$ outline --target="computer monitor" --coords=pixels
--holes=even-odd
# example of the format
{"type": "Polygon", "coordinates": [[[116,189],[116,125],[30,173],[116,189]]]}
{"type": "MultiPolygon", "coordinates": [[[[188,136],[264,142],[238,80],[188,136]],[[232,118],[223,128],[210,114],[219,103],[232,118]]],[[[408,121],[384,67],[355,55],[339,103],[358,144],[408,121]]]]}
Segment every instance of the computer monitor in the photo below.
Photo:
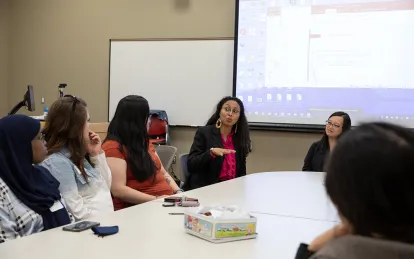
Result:
{"type": "Polygon", "coordinates": [[[26,93],[25,93],[22,101],[21,101],[13,107],[13,108],[8,114],[8,115],[12,115],[18,112],[20,108],[25,107],[27,107],[28,110],[32,112],[35,111],[34,91],[32,85],[29,85],[28,84],[26,93]]]}

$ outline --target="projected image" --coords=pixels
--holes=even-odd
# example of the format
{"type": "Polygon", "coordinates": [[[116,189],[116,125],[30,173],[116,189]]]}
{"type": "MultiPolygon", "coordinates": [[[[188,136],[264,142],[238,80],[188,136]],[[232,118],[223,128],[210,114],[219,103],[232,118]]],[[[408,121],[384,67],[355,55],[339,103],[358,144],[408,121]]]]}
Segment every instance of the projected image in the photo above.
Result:
{"type": "Polygon", "coordinates": [[[236,76],[236,95],[244,101],[250,122],[263,122],[305,124],[324,124],[326,119],[332,112],[341,110],[350,114],[354,123],[372,120],[387,120],[414,128],[414,1],[409,0],[238,0],[238,22],[236,76]]]}

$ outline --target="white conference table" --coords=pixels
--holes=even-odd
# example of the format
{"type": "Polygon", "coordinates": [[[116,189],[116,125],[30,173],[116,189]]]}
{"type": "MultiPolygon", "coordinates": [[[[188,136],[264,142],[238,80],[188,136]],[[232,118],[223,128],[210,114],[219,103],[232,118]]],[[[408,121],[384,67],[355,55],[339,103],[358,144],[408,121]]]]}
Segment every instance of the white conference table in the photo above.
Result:
{"type": "MultiPolygon", "coordinates": [[[[257,231],[259,236],[255,239],[219,244],[213,244],[185,233],[183,225],[184,221],[182,215],[169,215],[170,212],[183,212],[185,208],[162,207],[162,201],[154,201],[91,219],[99,222],[104,226],[118,225],[120,229],[119,234],[103,238],[96,237],[90,230],[79,233],[64,232],[59,228],[0,244],[0,259],[48,259],[99,258],[106,259],[121,258],[125,259],[148,258],[178,258],[182,259],[205,258],[259,258],[293,258],[300,242],[310,242],[315,236],[337,224],[331,220],[315,219],[306,219],[307,214],[302,210],[295,210],[284,203],[279,203],[287,212],[280,216],[264,211],[260,213],[253,213],[258,219],[257,231]]],[[[260,177],[269,182],[280,178],[272,176],[279,173],[264,173],[249,176],[229,182],[223,183],[189,192],[187,196],[197,196],[203,205],[214,204],[235,204],[249,209],[258,204],[256,208],[270,209],[275,212],[279,212],[274,205],[265,206],[264,201],[259,203],[248,200],[250,196],[259,198],[252,186],[257,186],[260,177]],[[238,192],[241,197],[235,200],[230,200],[228,193],[236,197],[238,192]],[[245,203],[241,202],[242,197],[248,199],[245,203]],[[233,189],[224,190],[230,187],[233,189]]],[[[295,190],[287,189],[282,198],[296,202],[300,197],[296,198],[295,190]]],[[[306,196],[318,195],[317,191],[306,187],[300,194],[306,196]]],[[[280,174],[291,174],[293,180],[302,177],[309,177],[307,173],[299,174],[289,172],[280,174]]],[[[313,212],[308,215],[318,217],[325,218],[326,215],[313,212]]],[[[323,205],[320,209],[324,211],[325,205],[323,201],[312,203],[316,206],[323,205]]],[[[278,194],[273,189],[269,195],[278,194]]],[[[265,194],[262,187],[258,192],[265,194]]],[[[277,196],[268,201],[278,200],[277,196]]],[[[270,186],[267,182],[263,186],[270,186]]],[[[303,199],[313,201],[308,198],[303,199]]]]}
{"type": "Polygon", "coordinates": [[[198,198],[202,204],[215,204],[219,203],[223,204],[236,205],[248,211],[276,215],[337,222],[339,221],[337,212],[326,194],[324,186],[324,173],[316,172],[268,172],[262,173],[251,174],[244,177],[198,189],[185,193],[186,196],[191,197],[198,198]]]}

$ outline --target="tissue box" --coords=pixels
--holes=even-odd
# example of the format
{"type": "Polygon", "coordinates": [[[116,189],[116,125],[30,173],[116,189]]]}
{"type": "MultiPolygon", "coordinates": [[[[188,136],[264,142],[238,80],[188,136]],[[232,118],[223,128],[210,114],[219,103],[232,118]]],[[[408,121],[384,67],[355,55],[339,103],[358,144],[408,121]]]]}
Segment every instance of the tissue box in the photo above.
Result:
{"type": "Polygon", "coordinates": [[[257,237],[256,228],[257,222],[257,218],[252,216],[248,219],[219,219],[192,212],[193,211],[186,211],[184,214],[184,226],[187,233],[191,234],[211,242],[215,243],[219,243],[233,241],[256,238],[257,237]]]}

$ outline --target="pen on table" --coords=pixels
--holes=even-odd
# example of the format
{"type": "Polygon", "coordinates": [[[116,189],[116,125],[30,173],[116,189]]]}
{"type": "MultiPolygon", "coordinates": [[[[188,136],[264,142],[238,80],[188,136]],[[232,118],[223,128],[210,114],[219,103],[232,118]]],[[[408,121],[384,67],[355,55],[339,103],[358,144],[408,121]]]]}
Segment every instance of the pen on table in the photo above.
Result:
{"type": "Polygon", "coordinates": [[[184,215],[184,213],[169,213],[169,215],[184,215]]]}

